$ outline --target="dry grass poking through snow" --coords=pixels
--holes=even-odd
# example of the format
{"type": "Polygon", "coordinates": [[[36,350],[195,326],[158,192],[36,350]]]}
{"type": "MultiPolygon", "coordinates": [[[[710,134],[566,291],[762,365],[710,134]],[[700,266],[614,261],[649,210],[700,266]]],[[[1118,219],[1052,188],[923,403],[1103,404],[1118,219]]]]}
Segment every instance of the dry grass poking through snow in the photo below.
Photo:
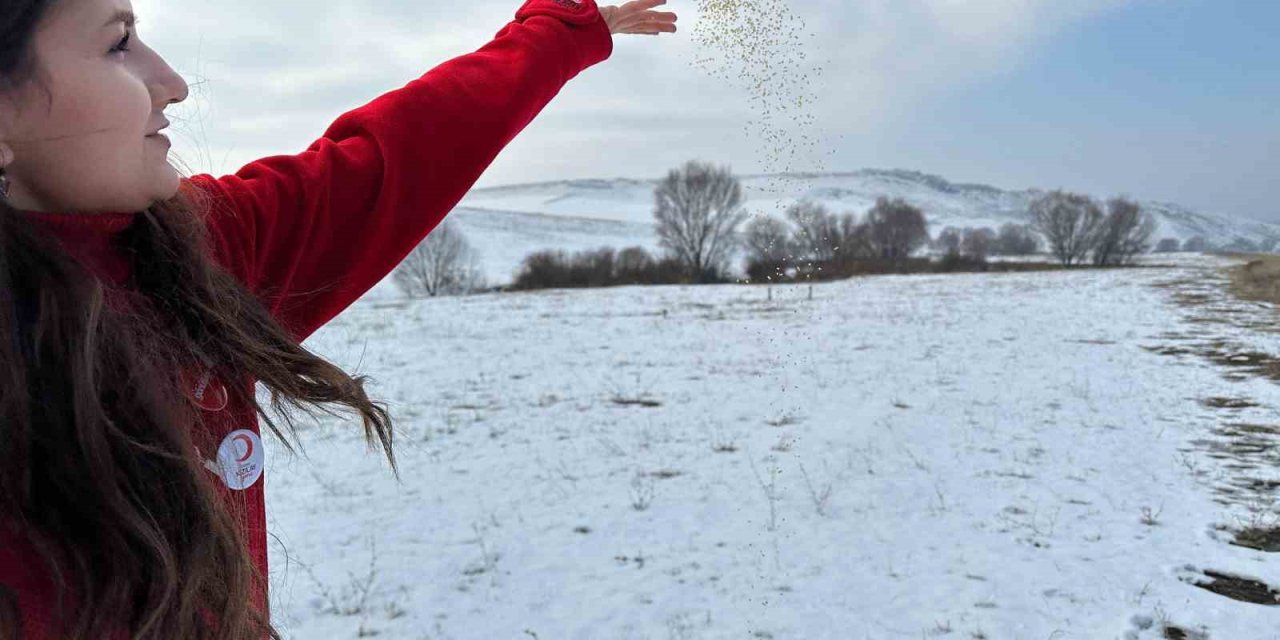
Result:
{"type": "Polygon", "coordinates": [[[1248,263],[1231,270],[1231,289],[1234,294],[1245,299],[1280,303],[1280,256],[1250,254],[1241,256],[1250,258],[1248,263]]]}

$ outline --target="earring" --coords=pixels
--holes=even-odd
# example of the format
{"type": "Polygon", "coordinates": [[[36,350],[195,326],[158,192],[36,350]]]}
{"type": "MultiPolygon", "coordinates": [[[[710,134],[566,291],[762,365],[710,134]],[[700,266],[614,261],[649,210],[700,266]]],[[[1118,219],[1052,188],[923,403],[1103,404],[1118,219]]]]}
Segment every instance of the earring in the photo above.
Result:
{"type": "Polygon", "coordinates": [[[0,168],[0,197],[1,197],[7,200],[9,193],[9,182],[2,168],[0,168]]]}

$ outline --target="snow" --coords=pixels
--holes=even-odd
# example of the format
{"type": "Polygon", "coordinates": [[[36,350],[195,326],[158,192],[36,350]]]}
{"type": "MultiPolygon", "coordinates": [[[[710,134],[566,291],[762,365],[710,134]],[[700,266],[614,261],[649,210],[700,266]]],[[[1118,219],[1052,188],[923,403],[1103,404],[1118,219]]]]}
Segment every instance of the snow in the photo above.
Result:
{"type": "MultiPolygon", "coordinates": [[[[300,419],[306,455],[293,457],[268,437],[267,487],[273,618],[288,638],[505,639],[538,639],[1159,638],[1162,620],[1238,640],[1280,638],[1280,609],[1231,600],[1191,585],[1206,568],[1280,584],[1280,566],[1268,554],[1228,544],[1219,528],[1259,514],[1258,505],[1216,503],[1212,484],[1233,469],[1190,444],[1224,421],[1274,421],[1275,383],[1257,379],[1230,381],[1207,359],[1153,353],[1177,334],[1214,335],[1277,354],[1280,338],[1250,325],[1198,322],[1161,282],[1213,282],[1227,259],[1177,254],[1147,269],[867,277],[812,286],[760,286],[642,287],[501,294],[409,301],[371,294],[319,331],[306,345],[354,374],[370,375],[370,397],[388,402],[397,426],[398,484],[380,454],[367,452],[356,418],[300,419]],[[1198,401],[1213,396],[1247,396],[1262,406],[1223,413],[1198,401]]],[[[1275,313],[1265,305],[1238,303],[1233,317],[1275,313]]]]}

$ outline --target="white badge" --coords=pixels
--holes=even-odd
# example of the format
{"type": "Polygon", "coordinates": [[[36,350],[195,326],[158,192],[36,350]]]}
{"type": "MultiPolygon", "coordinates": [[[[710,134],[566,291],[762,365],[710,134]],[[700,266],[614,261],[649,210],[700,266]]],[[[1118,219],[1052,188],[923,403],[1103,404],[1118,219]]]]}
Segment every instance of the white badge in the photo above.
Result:
{"type": "Polygon", "coordinates": [[[246,429],[240,429],[232,432],[226,436],[219,447],[216,464],[207,463],[211,470],[220,475],[227,486],[234,490],[243,490],[253,485],[262,475],[264,468],[264,454],[261,440],[258,434],[246,429]]]}

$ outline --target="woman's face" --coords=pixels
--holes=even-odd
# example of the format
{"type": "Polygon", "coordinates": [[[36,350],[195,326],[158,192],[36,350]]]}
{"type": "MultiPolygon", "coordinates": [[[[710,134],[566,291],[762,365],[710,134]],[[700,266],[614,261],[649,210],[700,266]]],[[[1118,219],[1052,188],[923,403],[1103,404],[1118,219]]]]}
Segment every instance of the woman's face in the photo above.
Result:
{"type": "Polygon", "coordinates": [[[186,100],[188,85],[159,55],[140,40],[131,20],[131,0],[58,0],[37,28],[33,43],[38,77],[43,80],[48,96],[37,81],[26,84],[17,95],[0,96],[0,162],[10,183],[9,203],[17,209],[36,211],[137,211],[175,195],[181,177],[168,161],[169,142],[163,137],[149,135],[168,124],[162,110],[169,104],[186,100]]]}

